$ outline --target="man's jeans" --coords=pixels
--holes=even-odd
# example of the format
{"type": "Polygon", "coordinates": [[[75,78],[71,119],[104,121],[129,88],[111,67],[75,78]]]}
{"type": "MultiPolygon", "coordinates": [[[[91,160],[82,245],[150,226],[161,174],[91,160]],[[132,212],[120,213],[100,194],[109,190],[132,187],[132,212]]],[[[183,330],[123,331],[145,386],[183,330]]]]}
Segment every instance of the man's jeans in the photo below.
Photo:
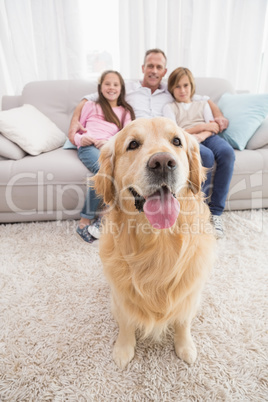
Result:
{"type": "Polygon", "coordinates": [[[222,138],[217,135],[210,136],[200,144],[200,152],[203,166],[209,169],[207,172],[207,179],[203,185],[202,190],[208,199],[212,183],[212,169],[214,165],[216,161],[216,169],[213,181],[213,188],[209,204],[210,210],[213,215],[221,215],[224,209],[226,199],[229,189],[229,187],[233,172],[235,157],[234,149],[222,138]]]}
{"type": "MultiPolygon", "coordinates": [[[[94,145],[90,146],[80,147],[78,150],[78,154],[79,158],[90,171],[95,175],[99,170],[99,164],[98,159],[100,154],[100,150],[95,147],[94,145]]],[[[81,210],[80,216],[91,220],[96,217],[96,212],[100,204],[101,200],[96,194],[94,188],[89,188],[82,211],[81,210]]]]}

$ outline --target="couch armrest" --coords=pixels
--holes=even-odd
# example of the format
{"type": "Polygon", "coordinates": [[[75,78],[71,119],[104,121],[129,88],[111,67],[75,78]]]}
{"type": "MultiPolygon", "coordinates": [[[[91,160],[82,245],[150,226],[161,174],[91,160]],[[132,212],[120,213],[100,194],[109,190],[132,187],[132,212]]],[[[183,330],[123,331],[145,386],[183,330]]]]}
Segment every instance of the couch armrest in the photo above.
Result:
{"type": "Polygon", "coordinates": [[[2,98],[2,110],[6,110],[17,107],[22,106],[22,97],[21,95],[13,96],[8,95],[4,95],[2,98]]]}

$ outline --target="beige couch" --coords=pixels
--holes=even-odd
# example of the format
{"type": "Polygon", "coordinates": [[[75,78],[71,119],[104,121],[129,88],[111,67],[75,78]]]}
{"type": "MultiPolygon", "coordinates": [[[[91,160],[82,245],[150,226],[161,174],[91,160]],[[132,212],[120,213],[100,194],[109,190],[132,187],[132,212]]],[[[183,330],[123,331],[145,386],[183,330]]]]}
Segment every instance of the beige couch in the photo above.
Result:
{"type": "MultiPolygon", "coordinates": [[[[76,150],[59,148],[36,156],[27,155],[19,149],[14,152],[14,156],[5,154],[2,147],[0,154],[0,222],[15,222],[49,220],[78,219],[85,199],[87,177],[91,175],[78,158],[76,150]]],[[[268,120],[266,119],[247,145],[247,149],[240,151],[235,150],[236,158],[234,172],[226,205],[227,210],[262,208],[268,208],[268,120]]],[[[96,83],[82,80],[63,80],[61,81],[51,81],[33,82],[26,85],[20,96],[4,96],[2,100],[2,111],[28,104],[35,106],[52,121],[67,135],[71,117],[75,107],[83,96],[96,91],[96,83]]],[[[215,78],[196,78],[197,93],[207,95],[217,103],[223,93],[227,92],[234,93],[234,89],[228,81],[215,78]]]]}

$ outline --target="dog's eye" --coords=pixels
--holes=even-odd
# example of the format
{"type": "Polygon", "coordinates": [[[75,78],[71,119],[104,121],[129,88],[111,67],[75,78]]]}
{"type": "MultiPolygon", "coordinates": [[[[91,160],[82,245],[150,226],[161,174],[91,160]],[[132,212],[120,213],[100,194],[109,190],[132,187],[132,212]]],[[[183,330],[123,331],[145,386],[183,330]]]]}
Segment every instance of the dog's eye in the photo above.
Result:
{"type": "Polygon", "coordinates": [[[173,145],[179,147],[177,146],[181,146],[181,144],[182,146],[181,141],[178,137],[174,137],[172,141],[173,145]]]}
{"type": "Polygon", "coordinates": [[[128,146],[127,150],[133,150],[137,149],[140,145],[137,141],[134,140],[130,142],[128,146]]]}

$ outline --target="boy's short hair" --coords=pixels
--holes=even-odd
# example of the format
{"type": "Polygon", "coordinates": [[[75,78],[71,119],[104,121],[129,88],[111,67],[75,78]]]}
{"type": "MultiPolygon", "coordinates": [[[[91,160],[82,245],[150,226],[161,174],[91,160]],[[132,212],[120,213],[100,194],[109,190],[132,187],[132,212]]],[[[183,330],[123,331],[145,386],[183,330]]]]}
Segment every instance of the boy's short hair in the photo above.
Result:
{"type": "Polygon", "coordinates": [[[192,98],[195,92],[195,83],[193,75],[189,69],[188,68],[180,67],[176,69],[170,74],[170,75],[168,79],[168,91],[174,96],[173,94],[174,90],[178,84],[178,83],[183,76],[186,75],[189,79],[191,86],[191,98],[192,98]]]}

